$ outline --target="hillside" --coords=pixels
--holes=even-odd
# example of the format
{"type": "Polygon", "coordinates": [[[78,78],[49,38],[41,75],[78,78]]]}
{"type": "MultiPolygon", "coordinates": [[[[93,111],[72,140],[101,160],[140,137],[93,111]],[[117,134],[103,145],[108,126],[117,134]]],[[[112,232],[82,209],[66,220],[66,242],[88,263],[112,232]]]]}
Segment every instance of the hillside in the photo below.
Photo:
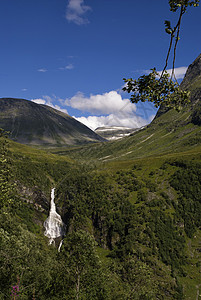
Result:
{"type": "Polygon", "coordinates": [[[58,146],[80,144],[101,141],[105,140],[87,127],[70,116],[48,106],[44,105],[40,105],[23,99],[1,98],[0,101],[0,128],[10,132],[10,138],[15,141],[25,144],[42,146],[58,146]]]}

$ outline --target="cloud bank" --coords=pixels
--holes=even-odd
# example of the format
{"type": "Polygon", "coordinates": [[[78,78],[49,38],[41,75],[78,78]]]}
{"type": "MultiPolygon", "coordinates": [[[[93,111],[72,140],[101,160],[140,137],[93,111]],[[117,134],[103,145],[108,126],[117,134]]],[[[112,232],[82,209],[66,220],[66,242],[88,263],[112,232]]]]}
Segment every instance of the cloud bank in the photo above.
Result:
{"type": "Polygon", "coordinates": [[[103,94],[91,95],[89,97],[85,97],[83,93],[79,92],[74,96],[70,99],[66,99],[63,104],[76,109],[77,109],[83,112],[93,114],[87,117],[73,117],[93,130],[99,127],[112,126],[116,126],[134,128],[138,128],[145,125],[149,122],[141,116],[136,114],[136,105],[131,103],[129,99],[122,99],[122,96],[116,91],[111,91],[103,94]]]}
{"type": "Polygon", "coordinates": [[[76,24],[77,25],[81,25],[89,23],[89,22],[85,15],[89,11],[91,11],[91,7],[84,5],[84,0],[69,0],[67,7],[66,15],[66,19],[70,22],[72,22],[76,24]]]}
{"type": "Polygon", "coordinates": [[[110,92],[102,94],[92,95],[89,96],[91,97],[85,97],[83,93],[79,92],[74,96],[70,99],[66,99],[65,101],[65,105],[66,105],[84,112],[87,112],[95,114],[105,114],[118,113],[121,111],[125,114],[127,114],[132,113],[136,111],[136,107],[135,104],[131,104],[129,99],[122,99],[122,97],[118,92],[114,91],[110,91],[110,92]]]}
{"type": "Polygon", "coordinates": [[[107,116],[96,116],[82,117],[74,118],[88,127],[93,130],[97,129],[99,127],[107,127],[114,126],[132,128],[139,128],[147,124],[148,122],[142,118],[136,115],[129,115],[118,113],[120,114],[111,114],[107,116]]]}

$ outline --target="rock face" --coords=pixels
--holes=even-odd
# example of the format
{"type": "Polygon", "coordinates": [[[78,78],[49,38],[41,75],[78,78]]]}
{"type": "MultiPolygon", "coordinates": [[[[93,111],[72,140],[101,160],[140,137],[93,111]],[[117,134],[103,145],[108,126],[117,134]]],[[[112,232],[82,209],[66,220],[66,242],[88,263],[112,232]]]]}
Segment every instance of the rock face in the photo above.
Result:
{"type": "Polygon", "coordinates": [[[195,60],[192,64],[190,64],[188,68],[184,78],[181,84],[181,86],[183,89],[187,88],[193,83],[194,83],[200,79],[201,79],[201,53],[195,60]]]}
{"type": "Polygon", "coordinates": [[[22,185],[18,182],[16,182],[18,189],[19,195],[20,193],[21,198],[24,202],[31,203],[34,207],[34,208],[40,212],[48,211],[49,207],[49,205],[48,200],[46,196],[37,186],[33,186],[32,188],[22,185]]]}
{"type": "Polygon", "coordinates": [[[201,125],[201,75],[201,54],[200,54],[193,63],[189,66],[183,81],[182,80],[181,87],[190,91],[191,93],[190,100],[191,98],[191,108],[190,108],[192,112],[192,123],[196,125],[201,125]]]}
{"type": "Polygon", "coordinates": [[[4,98],[0,98],[0,128],[10,132],[10,138],[13,140],[23,144],[46,146],[60,146],[81,144],[91,142],[105,141],[104,139],[87,127],[73,118],[66,114],[50,107],[45,105],[40,105],[30,101],[22,99],[4,98]]]}

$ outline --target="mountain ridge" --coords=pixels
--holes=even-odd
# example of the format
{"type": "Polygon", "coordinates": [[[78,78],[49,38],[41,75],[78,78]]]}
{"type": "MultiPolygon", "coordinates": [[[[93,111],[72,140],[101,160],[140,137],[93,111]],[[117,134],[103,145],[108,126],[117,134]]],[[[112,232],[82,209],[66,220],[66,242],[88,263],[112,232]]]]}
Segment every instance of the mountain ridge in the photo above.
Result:
{"type": "Polygon", "coordinates": [[[105,140],[83,124],[66,114],[48,106],[34,103],[34,102],[23,99],[13,98],[0,98],[0,128],[10,132],[10,138],[15,141],[25,144],[43,146],[54,146],[73,145],[91,142],[103,141],[105,140]]]}

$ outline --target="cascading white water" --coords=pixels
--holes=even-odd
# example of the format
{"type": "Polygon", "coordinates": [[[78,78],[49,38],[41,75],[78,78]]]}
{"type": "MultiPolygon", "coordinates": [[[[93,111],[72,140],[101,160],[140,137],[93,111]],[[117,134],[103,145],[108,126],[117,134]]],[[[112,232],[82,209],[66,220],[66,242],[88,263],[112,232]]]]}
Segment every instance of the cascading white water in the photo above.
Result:
{"type": "Polygon", "coordinates": [[[56,206],[54,202],[55,194],[55,189],[54,187],[51,191],[51,202],[49,215],[47,219],[45,220],[44,224],[45,230],[44,235],[48,237],[49,239],[49,244],[55,243],[55,238],[61,237],[65,235],[65,232],[66,226],[63,222],[60,215],[56,212],[56,206]]]}
{"type": "Polygon", "coordinates": [[[58,252],[60,252],[61,247],[63,243],[63,238],[60,243],[58,248],[58,252]]]}

